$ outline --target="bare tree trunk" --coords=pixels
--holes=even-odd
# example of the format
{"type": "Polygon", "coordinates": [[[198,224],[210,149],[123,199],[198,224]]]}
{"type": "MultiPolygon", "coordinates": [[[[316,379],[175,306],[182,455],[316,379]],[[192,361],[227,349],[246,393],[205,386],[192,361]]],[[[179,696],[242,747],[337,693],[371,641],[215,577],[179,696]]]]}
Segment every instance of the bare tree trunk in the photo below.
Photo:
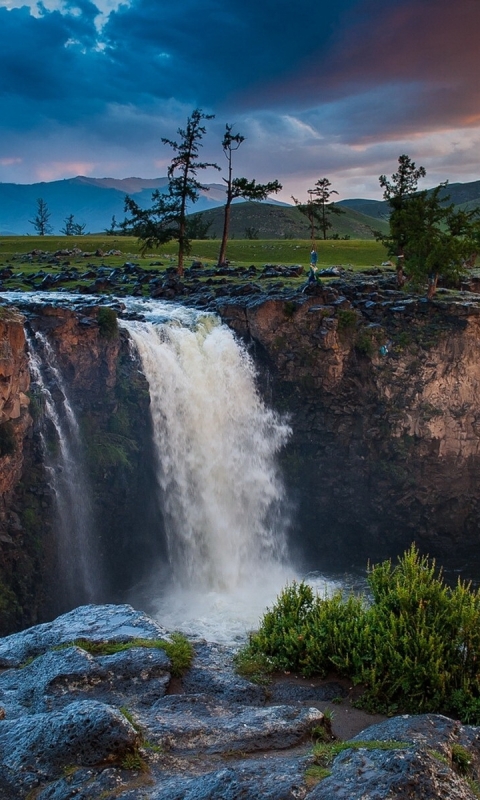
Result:
{"type": "Polygon", "coordinates": [[[185,231],[186,227],[185,220],[184,218],[180,219],[179,234],[179,241],[178,260],[177,273],[179,277],[183,277],[184,273],[184,259],[185,237],[185,231]]]}
{"type": "Polygon", "coordinates": [[[438,273],[434,273],[429,276],[428,280],[427,299],[431,299],[435,296],[437,288],[438,278],[438,273]]]}
{"type": "Polygon", "coordinates": [[[224,222],[222,239],[218,259],[218,266],[222,266],[225,262],[226,258],[226,250],[228,239],[230,219],[231,209],[231,200],[227,199],[224,212],[224,222]]]}
{"type": "Polygon", "coordinates": [[[397,285],[400,289],[405,283],[405,276],[403,271],[404,263],[404,254],[401,250],[397,256],[396,271],[396,279],[397,285]]]}

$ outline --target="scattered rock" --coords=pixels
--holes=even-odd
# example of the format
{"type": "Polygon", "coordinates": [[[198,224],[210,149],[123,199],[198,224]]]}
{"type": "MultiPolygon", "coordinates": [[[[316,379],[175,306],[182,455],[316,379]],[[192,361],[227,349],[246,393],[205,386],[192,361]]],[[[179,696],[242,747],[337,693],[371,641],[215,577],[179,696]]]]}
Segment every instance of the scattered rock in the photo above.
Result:
{"type": "Polygon", "coordinates": [[[314,685],[288,678],[265,689],[240,678],[235,672],[229,647],[194,640],[195,659],[183,680],[171,681],[169,660],[164,650],[139,645],[107,655],[93,655],[78,645],[60,646],[75,639],[126,642],[134,638],[151,639],[169,635],[160,625],[129,606],[85,606],[44,624],[0,640],[3,665],[11,667],[0,674],[0,800],[22,800],[35,796],[36,800],[115,800],[245,800],[259,797],[271,800],[385,800],[429,799],[472,800],[474,796],[455,762],[454,745],[462,747],[471,758],[467,773],[475,780],[480,768],[480,730],[437,715],[395,718],[366,729],[332,762],[331,775],[314,786],[306,778],[306,770],[312,763],[311,732],[323,724],[323,713],[309,704],[340,697],[346,693],[341,684],[314,685]],[[20,668],[19,661],[30,655],[34,661],[20,668]],[[371,749],[359,746],[356,742],[371,742],[371,749]]]}

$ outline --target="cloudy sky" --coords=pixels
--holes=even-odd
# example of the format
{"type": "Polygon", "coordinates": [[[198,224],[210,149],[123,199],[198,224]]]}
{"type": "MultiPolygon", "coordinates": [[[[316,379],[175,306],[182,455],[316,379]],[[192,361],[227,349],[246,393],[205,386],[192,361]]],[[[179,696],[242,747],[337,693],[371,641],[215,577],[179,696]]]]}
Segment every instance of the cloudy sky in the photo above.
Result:
{"type": "MultiPolygon", "coordinates": [[[[294,194],[302,198],[317,179],[328,176],[340,197],[381,197],[377,176],[394,172],[399,154],[406,153],[427,169],[426,187],[448,178],[452,181],[480,180],[480,69],[479,64],[480,0],[257,0],[44,0],[0,0],[0,182],[30,183],[66,178],[80,174],[98,177],[165,176],[172,152],[161,143],[161,137],[176,138],[176,132],[196,106],[216,116],[209,122],[202,155],[225,166],[220,144],[226,121],[246,137],[235,162],[236,174],[263,180],[279,179],[284,185],[283,200],[294,194]]],[[[218,172],[202,176],[208,181],[220,181],[218,172]]]]}

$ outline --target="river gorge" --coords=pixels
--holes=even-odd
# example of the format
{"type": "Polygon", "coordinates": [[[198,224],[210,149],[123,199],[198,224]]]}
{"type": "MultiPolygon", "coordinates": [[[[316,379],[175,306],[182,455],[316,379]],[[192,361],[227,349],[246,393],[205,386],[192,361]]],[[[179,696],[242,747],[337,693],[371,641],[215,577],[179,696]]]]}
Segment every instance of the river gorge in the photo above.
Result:
{"type": "MultiPolygon", "coordinates": [[[[477,578],[480,425],[477,351],[480,308],[475,302],[400,301],[387,290],[379,301],[378,279],[366,277],[349,292],[331,285],[289,298],[260,297],[220,301],[213,313],[162,300],[89,298],[59,293],[6,294],[2,320],[2,508],[0,545],[2,549],[3,633],[48,618],[84,602],[133,601],[151,613],[156,603],[167,614],[169,591],[189,590],[191,604],[207,621],[213,608],[197,606],[207,598],[220,609],[229,591],[232,609],[247,606],[254,586],[263,587],[253,618],[238,622],[243,634],[285,581],[311,572],[312,580],[356,580],[368,562],[396,555],[413,541],[450,568],[477,578]]],[[[177,594],[173,608],[185,609],[177,594]]]]}
{"type": "MultiPolygon", "coordinates": [[[[457,574],[478,580],[480,435],[478,343],[480,306],[475,295],[429,302],[394,291],[383,277],[366,274],[349,283],[338,281],[306,291],[222,297],[204,307],[184,299],[113,298],[52,293],[3,293],[0,320],[0,621],[0,798],[53,800],[123,798],[220,800],[263,796],[278,800],[399,796],[412,787],[416,797],[470,800],[474,795],[451,761],[455,746],[464,748],[479,765],[478,729],[434,714],[383,721],[368,716],[348,755],[337,759],[331,776],[317,784],[307,781],[311,737],[326,723],[323,712],[333,700],[348,705],[338,719],[349,720],[351,687],[335,680],[316,684],[287,675],[269,687],[257,686],[235,674],[231,656],[287,581],[305,577],[321,594],[336,586],[363,586],[366,562],[395,556],[415,541],[421,551],[436,556],[453,582],[457,574]],[[169,638],[173,629],[185,632],[194,646],[194,663],[180,682],[167,655],[147,644],[169,638]],[[87,641],[127,642],[127,649],[114,654],[88,653],[87,641]],[[365,755],[365,739],[375,748],[365,755]]],[[[351,724],[339,734],[347,739],[359,730],[351,724]]]]}

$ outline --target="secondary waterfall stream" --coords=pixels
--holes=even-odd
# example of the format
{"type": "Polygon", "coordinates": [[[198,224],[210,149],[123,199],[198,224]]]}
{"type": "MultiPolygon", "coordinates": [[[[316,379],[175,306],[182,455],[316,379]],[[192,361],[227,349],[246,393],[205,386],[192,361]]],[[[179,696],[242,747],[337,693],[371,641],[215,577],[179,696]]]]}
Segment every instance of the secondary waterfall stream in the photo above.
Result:
{"type": "Polygon", "coordinates": [[[33,336],[28,336],[30,366],[33,388],[38,390],[43,400],[46,416],[55,431],[55,441],[51,442],[45,432],[41,433],[44,457],[55,499],[57,514],[57,579],[56,602],[60,611],[85,602],[93,602],[99,599],[101,587],[100,562],[95,545],[95,526],[90,500],[90,489],[83,464],[81,434],[74,410],[70,401],[64,381],[56,363],[53,349],[45,336],[38,332],[33,336]]]}
{"type": "Polygon", "coordinates": [[[256,623],[260,614],[293,573],[288,567],[284,489],[276,465],[276,455],[290,434],[289,426],[264,404],[256,390],[254,364],[229,329],[213,317],[184,310],[171,321],[122,322],[136,345],[150,390],[151,410],[158,463],[158,485],[162,494],[168,544],[170,576],[169,586],[161,592],[158,613],[164,625],[199,631],[200,625],[206,635],[215,627],[215,635],[220,637],[222,624],[228,627],[228,634],[241,633],[256,623]]]}

